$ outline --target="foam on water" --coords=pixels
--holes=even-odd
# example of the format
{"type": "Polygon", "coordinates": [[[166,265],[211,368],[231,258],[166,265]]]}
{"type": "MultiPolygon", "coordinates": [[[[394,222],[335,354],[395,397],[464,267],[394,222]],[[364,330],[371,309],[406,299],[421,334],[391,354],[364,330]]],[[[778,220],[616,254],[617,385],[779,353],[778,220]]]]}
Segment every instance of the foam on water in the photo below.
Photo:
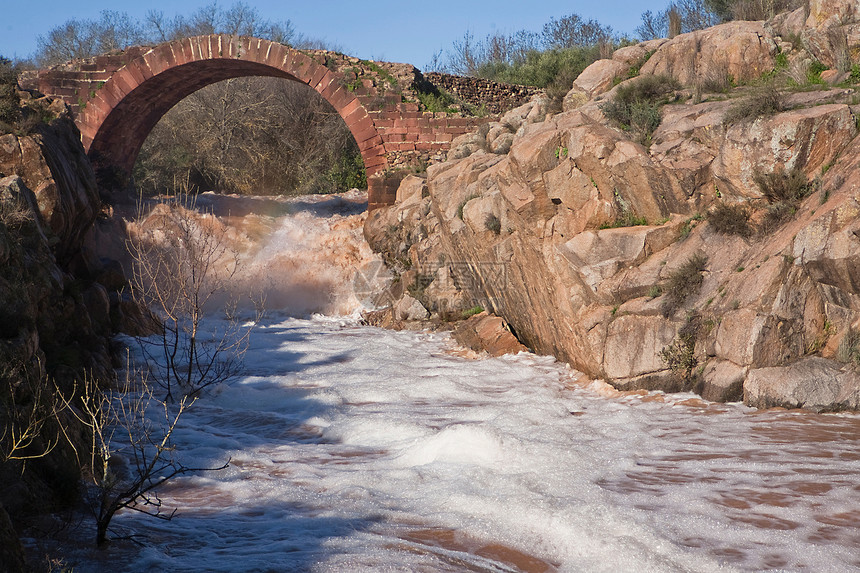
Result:
{"type": "MultiPolygon", "coordinates": [[[[271,319],[254,334],[247,361],[255,372],[196,404],[176,438],[187,465],[207,466],[232,457],[228,470],[178,479],[161,493],[165,504],[181,510],[168,524],[126,512],[115,517],[116,530],[145,535],[144,549],[119,543],[110,549],[132,571],[519,571],[705,571],[766,570],[846,571],[860,566],[860,488],[856,481],[860,452],[860,418],[850,415],[826,416],[784,412],[758,412],[739,405],[712,405],[689,396],[619,395],[612,398],[573,383],[576,373],[546,357],[524,355],[474,361],[452,355],[444,335],[381,331],[343,319],[271,319]]],[[[114,570],[115,563],[99,565],[98,552],[76,554],[81,570],[114,570]]]]}
{"type": "Polygon", "coordinates": [[[184,464],[212,468],[230,459],[229,469],[176,478],[159,492],[165,506],[180,511],[171,523],[124,511],[114,518],[114,535],[137,534],[143,545],[115,541],[105,552],[89,549],[96,527],[88,521],[70,531],[71,543],[63,548],[68,564],[80,571],[579,571],[696,572],[754,570],[836,572],[860,569],[860,416],[816,415],[704,403],[692,395],[624,394],[600,382],[578,383],[578,373],[550,358],[525,354],[476,360],[459,356],[445,335],[388,331],[362,326],[348,315],[359,306],[352,274],[376,261],[361,237],[362,214],[337,212],[357,201],[349,197],[286,204],[265,199],[266,213],[246,198],[211,200],[216,213],[233,217],[234,239],[249,260],[240,290],[263,285],[274,313],[253,334],[242,377],[200,400],[185,416],[174,438],[184,464]],[[314,310],[339,316],[306,318],[314,310]]]}

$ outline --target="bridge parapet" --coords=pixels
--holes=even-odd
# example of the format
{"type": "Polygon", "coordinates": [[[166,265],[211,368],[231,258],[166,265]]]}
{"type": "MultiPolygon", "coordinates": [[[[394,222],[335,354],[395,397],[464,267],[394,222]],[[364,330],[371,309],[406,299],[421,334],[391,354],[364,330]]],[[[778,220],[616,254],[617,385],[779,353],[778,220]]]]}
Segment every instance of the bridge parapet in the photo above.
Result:
{"type": "MultiPolygon", "coordinates": [[[[435,162],[443,158],[453,139],[493,119],[494,115],[475,116],[465,108],[437,113],[427,111],[420,96],[440,89],[409,64],[367,61],[338,53],[319,50],[299,50],[258,38],[212,35],[185,39],[152,46],[139,46],[22,75],[21,85],[64,100],[71,108],[82,137],[82,143],[98,169],[129,173],[145,138],[164,113],[186,96],[209,84],[229,78],[253,75],[279,77],[306,83],[328,101],[343,118],[361,150],[370,183],[370,204],[374,207],[393,202],[393,195],[381,181],[390,170],[435,162]]],[[[528,96],[512,85],[511,92],[524,101],[528,96]]],[[[500,109],[495,103],[490,109],[500,109]]]]}

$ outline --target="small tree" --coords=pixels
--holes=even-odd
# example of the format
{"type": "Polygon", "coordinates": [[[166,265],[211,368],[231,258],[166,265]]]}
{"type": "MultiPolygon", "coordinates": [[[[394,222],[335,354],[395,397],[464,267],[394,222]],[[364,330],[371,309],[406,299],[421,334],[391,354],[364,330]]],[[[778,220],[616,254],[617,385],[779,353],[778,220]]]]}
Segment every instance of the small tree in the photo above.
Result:
{"type": "MultiPolygon", "coordinates": [[[[131,231],[127,245],[132,261],[132,294],[139,303],[153,311],[162,323],[161,335],[154,338],[142,337],[138,340],[150,370],[148,375],[166,392],[166,400],[173,400],[177,391],[183,395],[196,396],[202,389],[225,381],[237,372],[249,340],[250,328],[241,327],[236,312],[236,300],[230,293],[231,282],[239,267],[239,254],[228,242],[225,227],[212,215],[198,212],[194,209],[196,201],[186,186],[172,199],[156,206],[146,219],[131,231]],[[205,332],[201,328],[203,319],[220,302],[226,318],[218,328],[205,332]]],[[[143,219],[143,205],[139,209],[139,219],[143,219]]],[[[258,304],[257,320],[261,311],[258,304]]]]}
{"type": "Polygon", "coordinates": [[[175,404],[156,399],[144,376],[128,367],[124,385],[116,389],[101,390],[91,378],[84,378],[78,398],[79,408],[72,411],[80,422],[89,428],[91,437],[90,486],[86,494],[97,523],[96,544],[102,547],[107,541],[108,528],[115,514],[122,509],[130,509],[164,520],[173,519],[177,509],[165,512],[156,491],[158,487],[177,476],[194,471],[212,471],[225,469],[230,461],[217,468],[194,468],[185,466],[177,459],[172,437],[182,416],[197,399],[184,396],[175,404]],[[151,416],[149,412],[157,407],[160,416],[151,416]],[[127,467],[123,467],[119,460],[127,462],[127,467]]]}

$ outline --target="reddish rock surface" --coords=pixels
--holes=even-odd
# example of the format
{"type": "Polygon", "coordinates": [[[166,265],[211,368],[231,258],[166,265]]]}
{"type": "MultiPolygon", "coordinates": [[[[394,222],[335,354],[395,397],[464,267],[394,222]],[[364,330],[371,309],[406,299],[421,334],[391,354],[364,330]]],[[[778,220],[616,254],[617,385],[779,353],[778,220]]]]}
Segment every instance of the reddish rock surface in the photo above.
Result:
{"type": "Polygon", "coordinates": [[[500,317],[491,315],[484,311],[459,323],[453,331],[454,338],[461,344],[478,352],[486,352],[492,356],[498,356],[506,354],[514,354],[520,352],[527,352],[528,348],[521,344],[513,334],[505,321],[500,317]]]}
{"type": "MultiPolygon", "coordinates": [[[[398,260],[407,260],[415,275],[427,277],[424,305],[433,313],[479,304],[508,322],[521,341],[536,352],[555,355],[592,377],[604,378],[620,389],[693,390],[712,400],[739,400],[761,407],[784,406],[818,409],[858,408],[854,375],[845,360],[860,324],[860,158],[853,88],[798,92],[787,97],[787,111],[725,123],[725,115],[741,98],[756,97],[747,87],[729,93],[730,99],[698,102],[692,98],[661,108],[662,121],[646,149],[607,121],[599,107],[615,92],[601,92],[621,74],[654,50],[641,72],[670,74],[694,89],[713,70],[725,71],[737,80],[752,80],[773,68],[778,45],[793,63],[808,57],[777,35],[809,24],[791,13],[769,23],[735,22],[625,50],[588,70],[569,93],[563,114],[547,115],[544,101],[537,98],[483,129],[455,140],[447,162],[429,167],[425,187],[413,182],[402,194],[409,199],[369,217],[364,232],[373,247],[398,260]],[[759,230],[769,208],[754,177],[778,168],[797,169],[810,181],[811,196],[792,207],[797,212],[782,224],[746,237],[720,234],[703,215],[719,203],[742,204],[752,213],[751,226],[759,230]],[[664,304],[671,280],[694,255],[707,258],[698,287],[689,291],[675,308],[664,304]],[[670,362],[686,352],[688,370],[670,362]],[[825,372],[825,382],[817,383],[814,372],[825,372]]],[[[843,2],[816,3],[822,15],[846,12],[843,34],[856,16],[843,2]]]]}

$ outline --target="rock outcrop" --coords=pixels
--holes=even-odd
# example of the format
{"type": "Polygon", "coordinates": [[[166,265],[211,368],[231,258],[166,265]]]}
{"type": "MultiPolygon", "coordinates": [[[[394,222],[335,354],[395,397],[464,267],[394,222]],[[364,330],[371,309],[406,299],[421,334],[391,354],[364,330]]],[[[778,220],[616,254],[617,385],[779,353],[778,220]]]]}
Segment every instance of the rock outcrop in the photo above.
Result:
{"type": "MultiPolygon", "coordinates": [[[[86,375],[101,380],[112,380],[114,367],[110,343],[112,332],[109,289],[95,279],[102,268],[85,247],[85,238],[101,209],[94,174],[80,142],[80,136],[63,105],[48,101],[32,102],[29,92],[21,92],[24,106],[35,105],[52,120],[31,126],[29,135],[22,132],[0,135],[0,365],[0,430],[5,429],[25,405],[37,402],[46,409],[60,400],[57,391],[72,397],[76,382],[86,375]]],[[[75,502],[80,476],[80,460],[85,458],[89,442],[72,414],[64,409],[59,415],[68,439],[60,439],[52,418],[45,423],[31,446],[32,453],[48,450],[25,462],[13,459],[0,463],[0,540],[3,564],[11,571],[25,570],[12,526],[18,527],[24,517],[75,502]]],[[[8,446],[8,432],[3,432],[3,447],[8,446]]]]}
{"type": "Polygon", "coordinates": [[[525,352],[529,350],[517,340],[506,323],[501,317],[493,316],[484,311],[458,323],[453,332],[454,339],[461,344],[478,352],[485,352],[492,356],[500,356],[506,354],[515,354],[519,352],[525,352]]]}
{"type": "MultiPolygon", "coordinates": [[[[425,181],[405,181],[398,204],[369,214],[365,229],[367,240],[393,264],[411,268],[409,278],[423,281],[418,298],[434,314],[480,305],[507,321],[522,343],[540,353],[553,354],[593,377],[604,378],[620,389],[693,390],[712,400],[743,400],[752,405],[819,409],[858,408],[855,362],[860,360],[860,258],[860,157],[854,87],[790,94],[782,112],[726,123],[725,115],[748,90],[732,97],[681,101],[661,108],[662,122],[645,148],[604,118],[601,107],[614,93],[613,84],[635,72],[671,75],[697,94],[714,69],[736,81],[752,80],[774,69],[776,54],[791,48],[774,30],[794,23],[786,17],[772,23],[737,22],[625,49],[587,69],[574,84],[560,115],[547,115],[545,102],[538,97],[482,129],[455,140],[446,162],[429,167],[425,181]],[[782,170],[803,174],[812,196],[792,205],[793,216],[777,225],[761,225],[771,211],[755,176],[782,170]],[[753,228],[768,229],[751,235],[723,234],[705,215],[717,205],[743,205],[753,228]],[[704,265],[685,283],[678,276],[689,271],[691,259],[704,265]],[[694,284],[681,294],[670,292],[678,284],[694,284]]],[[[841,13],[843,2],[836,7],[816,7],[813,14],[841,13]]],[[[852,30],[853,12],[842,17],[840,30],[852,30]]],[[[793,59],[808,57],[809,51],[788,54],[793,59]]]]}

